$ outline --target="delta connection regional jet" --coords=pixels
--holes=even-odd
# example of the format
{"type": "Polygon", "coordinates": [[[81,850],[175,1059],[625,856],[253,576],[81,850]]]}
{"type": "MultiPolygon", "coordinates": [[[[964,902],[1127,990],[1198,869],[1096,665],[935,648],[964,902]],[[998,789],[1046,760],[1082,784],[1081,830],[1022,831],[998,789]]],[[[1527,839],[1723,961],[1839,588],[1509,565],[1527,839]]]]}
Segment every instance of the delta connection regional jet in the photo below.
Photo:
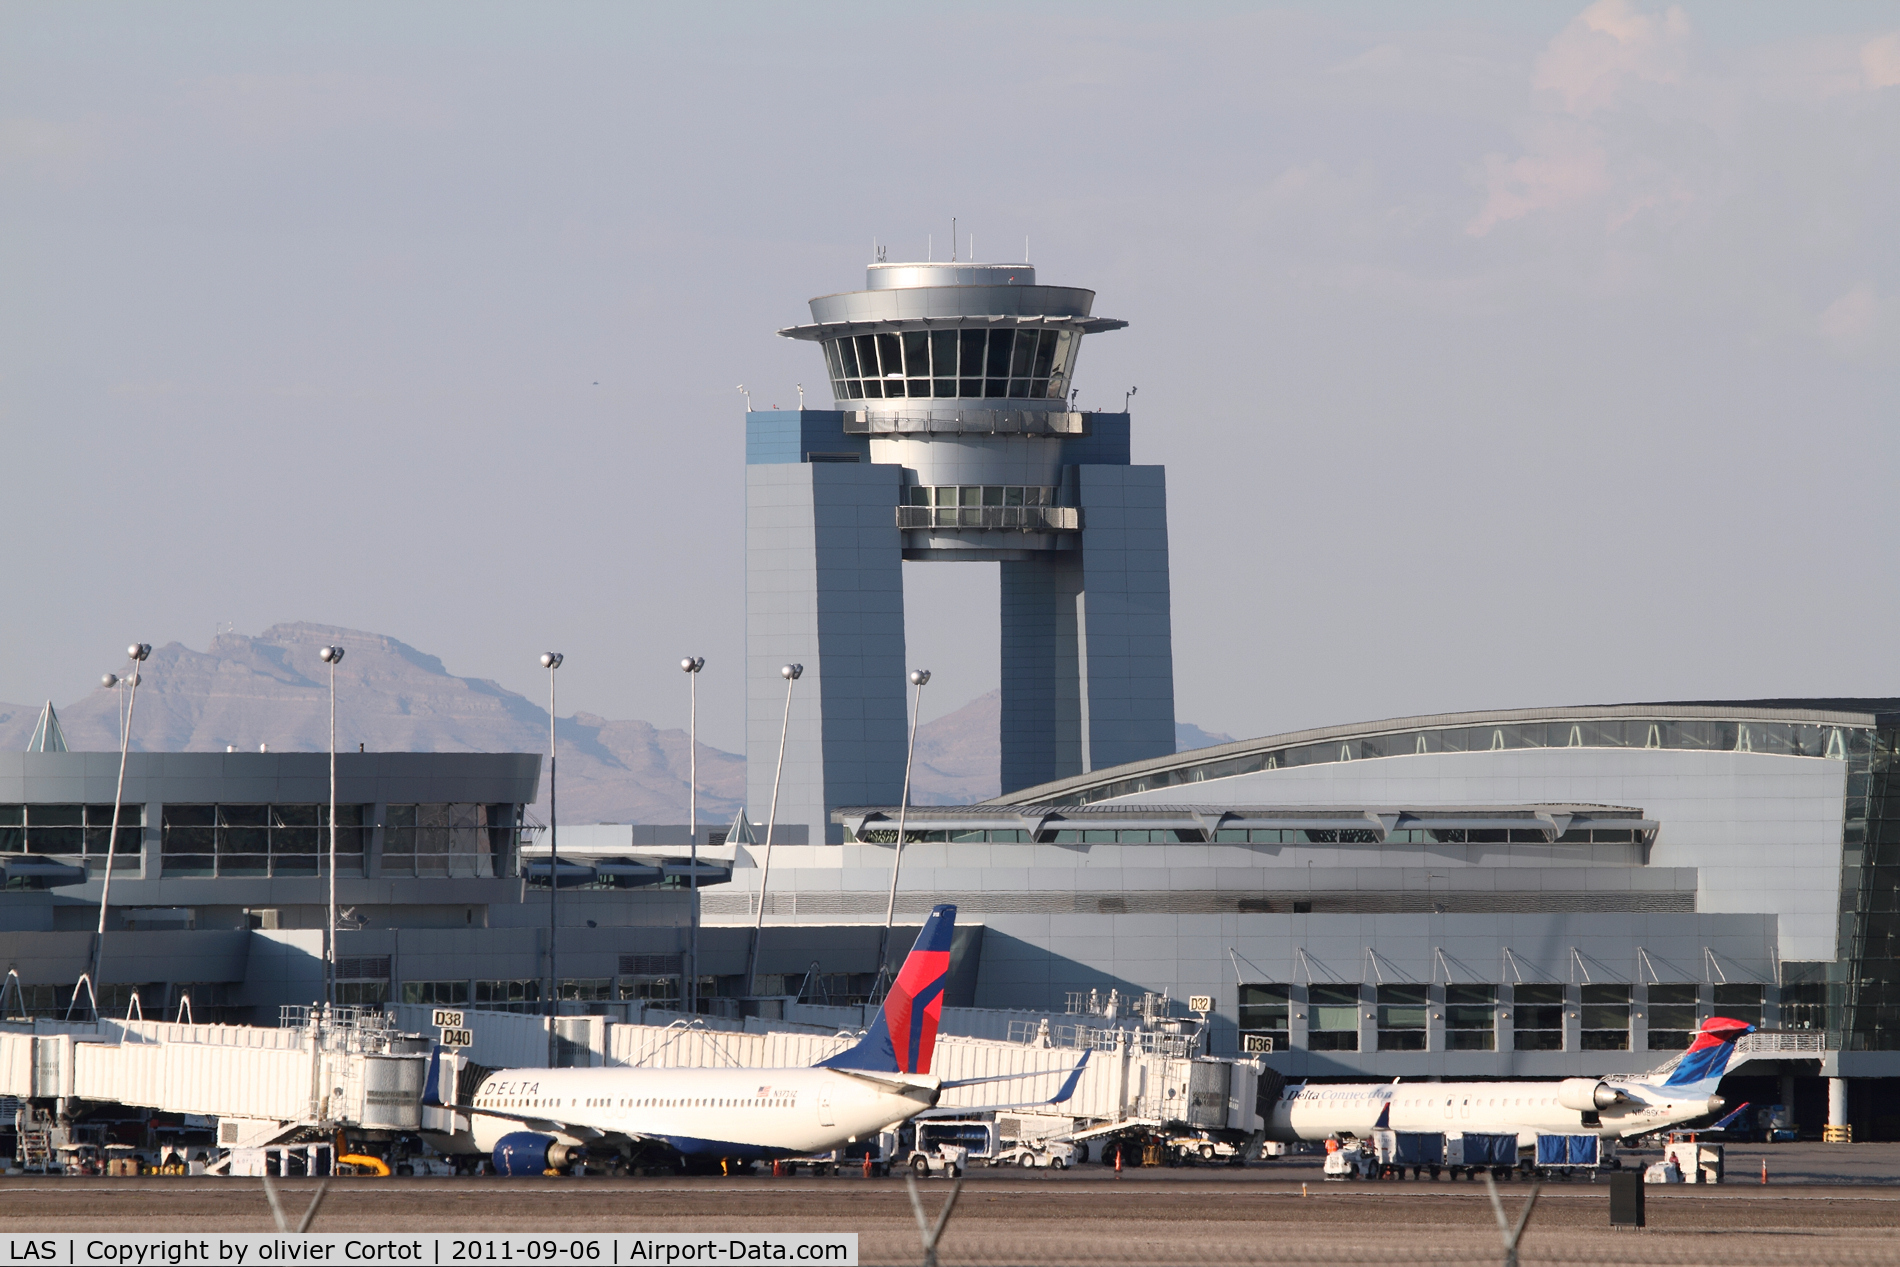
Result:
{"type": "Polygon", "coordinates": [[[1538,1082],[1511,1081],[1362,1084],[1293,1084],[1284,1090],[1267,1124],[1267,1138],[1281,1141],[1320,1140],[1340,1136],[1363,1137],[1376,1129],[1445,1133],[1517,1133],[1520,1146],[1533,1146],[1538,1133],[1595,1134],[1602,1138],[1634,1136],[1719,1112],[1724,1100],[1713,1093],[1733,1060],[1736,1040],[1756,1027],[1738,1020],[1716,1017],[1705,1021],[1689,1049],[1652,1073],[1538,1082]]]}
{"type": "MultiPolygon", "coordinates": [[[[464,1151],[491,1152],[498,1173],[539,1175],[581,1158],[592,1147],[612,1153],[656,1143],[687,1157],[769,1159],[827,1152],[930,1111],[947,1088],[1047,1075],[1022,1073],[945,1082],[930,1073],[948,971],[955,906],[934,907],[871,1028],[856,1045],[808,1068],[530,1068],[498,1070],[484,1078],[467,1106],[471,1130],[455,1138],[464,1151]]],[[[1087,1053],[1067,1074],[1050,1104],[1063,1103],[1073,1094],[1087,1060],[1087,1053]]],[[[440,1092],[425,1095],[425,1101],[440,1104],[440,1092]]]]}

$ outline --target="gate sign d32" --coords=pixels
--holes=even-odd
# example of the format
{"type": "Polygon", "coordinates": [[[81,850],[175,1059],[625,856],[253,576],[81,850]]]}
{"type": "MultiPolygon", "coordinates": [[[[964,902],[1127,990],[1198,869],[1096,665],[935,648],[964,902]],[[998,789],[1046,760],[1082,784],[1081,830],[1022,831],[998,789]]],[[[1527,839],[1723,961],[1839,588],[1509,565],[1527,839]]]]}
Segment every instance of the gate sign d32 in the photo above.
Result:
{"type": "Polygon", "coordinates": [[[1199,995],[1191,995],[1188,1004],[1190,1012],[1205,1014],[1214,1011],[1213,996],[1199,995]]]}

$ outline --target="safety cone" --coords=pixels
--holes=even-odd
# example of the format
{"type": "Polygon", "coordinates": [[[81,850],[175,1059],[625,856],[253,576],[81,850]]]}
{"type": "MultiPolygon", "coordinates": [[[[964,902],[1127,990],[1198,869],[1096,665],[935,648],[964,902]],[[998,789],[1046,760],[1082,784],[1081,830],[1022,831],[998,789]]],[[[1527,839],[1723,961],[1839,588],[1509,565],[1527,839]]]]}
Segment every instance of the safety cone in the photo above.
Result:
{"type": "Polygon", "coordinates": [[[1115,1161],[1115,1172],[1119,1175],[1122,1171],[1122,1149],[1118,1147],[1116,1150],[1115,1161]]]}
{"type": "Polygon", "coordinates": [[[1303,1182],[1302,1185],[1302,1196],[1305,1197],[1309,1196],[1307,1184],[1303,1182]]]}
{"type": "Polygon", "coordinates": [[[873,1169],[872,1157],[867,1152],[863,1159],[863,1177],[867,1179],[872,1177],[873,1169]]]}
{"type": "Polygon", "coordinates": [[[1767,1162],[1764,1155],[1761,1164],[1761,1177],[1760,1181],[1763,1186],[1769,1183],[1767,1162]]]}

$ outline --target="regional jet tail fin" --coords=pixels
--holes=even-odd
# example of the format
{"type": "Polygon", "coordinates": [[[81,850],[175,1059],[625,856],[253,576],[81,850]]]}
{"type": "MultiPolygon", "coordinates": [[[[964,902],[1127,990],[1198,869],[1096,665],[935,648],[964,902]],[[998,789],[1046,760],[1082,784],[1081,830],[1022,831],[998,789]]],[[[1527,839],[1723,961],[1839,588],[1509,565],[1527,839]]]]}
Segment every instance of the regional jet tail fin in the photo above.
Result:
{"type": "Polygon", "coordinates": [[[897,976],[872,1027],[856,1045],[818,1063],[822,1066],[844,1070],[929,1074],[947,979],[956,906],[944,904],[934,907],[897,976]]]}
{"type": "Polygon", "coordinates": [[[1712,1017],[1703,1023],[1690,1047],[1676,1060],[1650,1075],[1661,1079],[1659,1085],[1681,1092],[1695,1094],[1712,1093],[1733,1060],[1737,1039],[1756,1030],[1754,1025],[1730,1018],[1712,1017]]]}

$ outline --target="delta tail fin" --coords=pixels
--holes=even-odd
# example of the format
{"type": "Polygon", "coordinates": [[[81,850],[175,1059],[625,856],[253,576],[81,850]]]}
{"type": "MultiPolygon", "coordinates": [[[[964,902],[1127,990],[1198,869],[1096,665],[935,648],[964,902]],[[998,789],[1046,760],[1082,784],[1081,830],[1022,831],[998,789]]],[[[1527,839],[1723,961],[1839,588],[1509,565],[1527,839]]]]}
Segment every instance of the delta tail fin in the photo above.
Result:
{"type": "Polygon", "coordinates": [[[1713,1091],[1732,1061],[1737,1040],[1756,1029],[1754,1025],[1730,1018],[1711,1017],[1702,1024],[1693,1042],[1679,1059],[1656,1073],[1668,1073],[1659,1085],[1681,1091],[1713,1091]]]}
{"type": "Polygon", "coordinates": [[[820,1062],[820,1066],[840,1069],[929,1074],[947,981],[956,906],[944,903],[934,907],[890,989],[880,1011],[868,1032],[856,1045],[820,1062]]]}

